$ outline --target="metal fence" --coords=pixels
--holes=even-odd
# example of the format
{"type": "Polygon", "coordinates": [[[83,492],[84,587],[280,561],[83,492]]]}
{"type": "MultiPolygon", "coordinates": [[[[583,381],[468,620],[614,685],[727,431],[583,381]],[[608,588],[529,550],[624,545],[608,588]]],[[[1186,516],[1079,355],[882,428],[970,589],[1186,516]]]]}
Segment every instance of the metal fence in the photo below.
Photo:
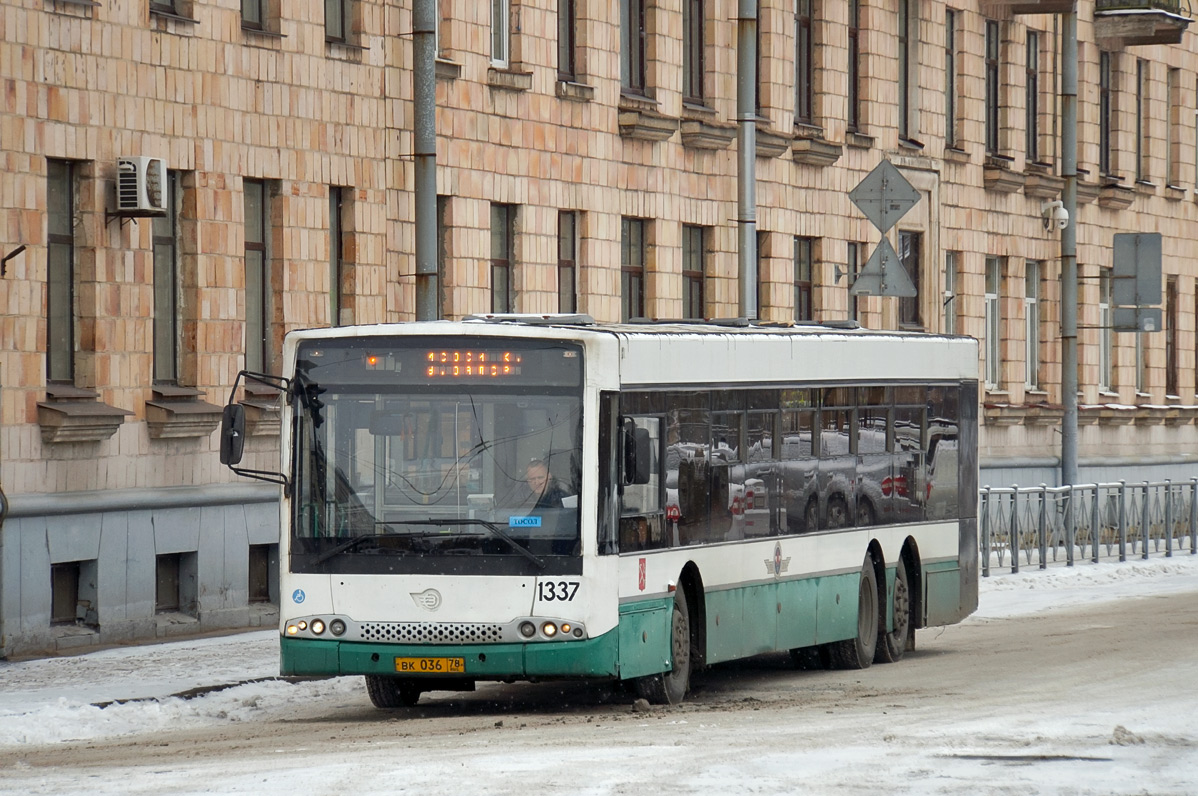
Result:
{"type": "Polygon", "coordinates": [[[1176,552],[1198,553],[1198,477],[1186,482],[1158,482],[1089,484],[1060,487],[986,487],[980,490],[980,539],[983,576],[989,576],[992,566],[1018,572],[1021,564],[1045,569],[1050,562],[1063,561],[1071,566],[1077,561],[1126,560],[1129,556],[1147,559],[1152,553],[1171,556],[1176,552]]]}

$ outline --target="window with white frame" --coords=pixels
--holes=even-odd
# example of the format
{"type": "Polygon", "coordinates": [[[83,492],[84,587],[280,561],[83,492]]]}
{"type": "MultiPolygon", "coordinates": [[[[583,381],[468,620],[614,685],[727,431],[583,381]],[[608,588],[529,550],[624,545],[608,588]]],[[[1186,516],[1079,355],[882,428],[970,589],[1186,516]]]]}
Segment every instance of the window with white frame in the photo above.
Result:
{"type": "Polygon", "coordinates": [[[1040,353],[1041,291],[1041,279],[1042,263],[1028,260],[1025,267],[1025,286],[1023,302],[1024,307],[1025,341],[1025,387],[1031,391],[1039,388],[1040,353]]]}
{"type": "Polygon", "coordinates": [[[1111,291],[1112,285],[1110,269],[1102,268],[1099,274],[1099,295],[1098,306],[1099,314],[1098,387],[1100,391],[1110,392],[1113,381],[1113,324],[1111,298],[1111,291]]]}
{"type": "Polygon", "coordinates": [[[943,332],[947,334],[958,334],[958,277],[960,257],[960,253],[955,251],[946,251],[945,256],[943,310],[944,325],[943,332]]]}
{"type": "Polygon", "coordinates": [[[508,67],[510,62],[510,0],[491,0],[491,62],[493,66],[504,68],[508,67]]]}
{"type": "Polygon", "coordinates": [[[1001,305],[1002,257],[986,257],[985,269],[984,320],[984,371],[986,388],[998,389],[1001,383],[1002,364],[1001,353],[1001,305]]]}

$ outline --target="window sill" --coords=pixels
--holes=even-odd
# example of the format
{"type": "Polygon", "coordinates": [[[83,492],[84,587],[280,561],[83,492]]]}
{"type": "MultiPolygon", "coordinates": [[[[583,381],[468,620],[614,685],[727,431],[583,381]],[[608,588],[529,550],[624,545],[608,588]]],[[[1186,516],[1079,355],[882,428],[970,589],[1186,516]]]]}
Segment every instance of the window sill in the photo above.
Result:
{"type": "Polygon", "coordinates": [[[279,436],[281,429],[280,406],[282,392],[259,384],[247,384],[245,388],[245,397],[242,402],[246,415],[246,436],[279,436]]]}
{"type": "Polygon", "coordinates": [[[876,142],[874,137],[858,131],[851,131],[846,134],[846,145],[853,148],[860,149],[872,149],[876,142]]]}
{"type": "Polygon", "coordinates": [[[1172,200],[1177,201],[1185,199],[1187,194],[1187,189],[1181,186],[1169,184],[1171,185],[1165,185],[1164,192],[1165,197],[1172,200]]]}
{"type": "Polygon", "coordinates": [[[559,80],[556,85],[556,94],[559,98],[572,101],[585,102],[589,102],[593,100],[595,89],[591,85],[574,81],[559,80]]]}
{"type": "Polygon", "coordinates": [[[945,161],[962,164],[970,162],[970,153],[964,149],[953,147],[946,147],[944,151],[943,157],[945,161]]]}
{"type": "Polygon", "coordinates": [[[792,135],[785,135],[771,129],[769,119],[758,118],[756,122],[756,154],[757,158],[771,159],[779,157],[791,148],[794,139],[792,135]]]}
{"type": "Polygon", "coordinates": [[[622,94],[619,99],[618,112],[619,133],[622,137],[655,142],[667,140],[679,129],[679,120],[661,113],[658,109],[658,103],[651,98],[626,94],[622,94]]]}
{"type": "Polygon", "coordinates": [[[260,28],[243,25],[240,27],[244,35],[275,40],[281,40],[287,38],[285,34],[260,28]]]}
{"type": "Polygon", "coordinates": [[[715,151],[726,149],[736,137],[736,124],[718,121],[716,110],[703,106],[684,103],[680,129],[683,146],[688,148],[715,151]]]}
{"type": "Polygon", "coordinates": [[[519,71],[514,69],[502,68],[492,66],[488,69],[486,82],[491,88],[524,92],[530,90],[532,86],[532,71],[519,71]]]}
{"type": "Polygon", "coordinates": [[[900,137],[898,143],[900,149],[906,149],[921,152],[924,150],[925,146],[923,143],[915,139],[900,137]]]}
{"type": "Polygon", "coordinates": [[[158,18],[169,23],[183,23],[189,25],[197,25],[200,20],[197,19],[166,11],[160,9],[150,8],[149,11],[151,18],[158,18]]]}
{"type": "Polygon", "coordinates": [[[201,400],[202,392],[193,388],[162,384],[153,386],[153,399],[146,402],[146,420],[151,439],[204,437],[210,434],[221,422],[222,408],[201,400]]]}
{"type": "Polygon", "coordinates": [[[72,385],[51,385],[46,386],[46,401],[38,403],[38,417],[43,443],[100,442],[112,437],[132,412],[107,405],[99,400],[98,393],[92,390],[77,388],[72,385]]]}
{"type": "Polygon", "coordinates": [[[434,63],[435,78],[450,81],[458,79],[461,74],[462,68],[461,64],[443,57],[436,57],[434,63]]]}

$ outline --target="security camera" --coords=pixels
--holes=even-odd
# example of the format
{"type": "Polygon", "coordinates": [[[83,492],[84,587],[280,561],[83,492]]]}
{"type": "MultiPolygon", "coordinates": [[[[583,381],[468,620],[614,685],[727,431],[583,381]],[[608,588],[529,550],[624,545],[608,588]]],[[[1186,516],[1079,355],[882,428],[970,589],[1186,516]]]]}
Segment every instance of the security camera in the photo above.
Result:
{"type": "Polygon", "coordinates": [[[1068,226],[1069,218],[1068,211],[1064,208],[1062,200],[1055,200],[1044,203],[1041,208],[1045,229],[1050,231],[1054,228],[1058,230],[1063,230],[1068,226]]]}

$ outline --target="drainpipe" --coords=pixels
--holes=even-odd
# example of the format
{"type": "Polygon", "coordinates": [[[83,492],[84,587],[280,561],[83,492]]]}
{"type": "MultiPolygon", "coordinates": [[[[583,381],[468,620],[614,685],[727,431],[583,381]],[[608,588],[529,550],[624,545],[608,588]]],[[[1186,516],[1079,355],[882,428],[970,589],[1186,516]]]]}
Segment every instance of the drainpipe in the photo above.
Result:
{"type": "Polygon", "coordinates": [[[416,319],[421,322],[440,318],[438,274],[436,251],[436,143],[435,116],[435,48],[436,0],[413,0],[413,77],[414,123],[413,132],[414,166],[416,319]]]}
{"type": "Polygon", "coordinates": [[[738,211],[739,315],[752,320],[758,318],[757,289],[756,185],[755,172],[756,151],[757,23],[758,10],[756,0],[738,0],[737,94],[738,146],[738,211]]]}
{"type": "Polygon", "coordinates": [[[1078,481],[1078,281],[1077,250],[1077,110],[1078,76],[1077,11],[1076,1],[1069,12],[1063,15],[1062,89],[1063,111],[1062,140],[1062,175],[1065,181],[1063,203],[1069,219],[1061,237],[1061,309],[1062,377],[1061,382],[1063,410],[1061,452],[1061,485],[1075,485],[1078,481]]]}

